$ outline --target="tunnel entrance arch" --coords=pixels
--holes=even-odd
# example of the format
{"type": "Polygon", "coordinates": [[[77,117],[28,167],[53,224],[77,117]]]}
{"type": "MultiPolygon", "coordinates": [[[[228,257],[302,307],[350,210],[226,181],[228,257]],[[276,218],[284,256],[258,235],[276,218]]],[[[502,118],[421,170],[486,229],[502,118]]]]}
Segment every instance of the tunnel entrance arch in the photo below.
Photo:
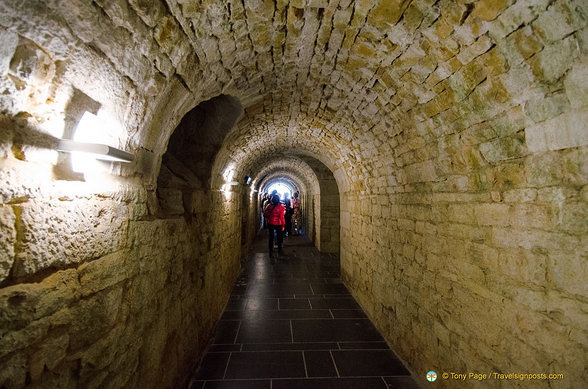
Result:
{"type": "MultiPolygon", "coordinates": [[[[288,207],[291,207],[294,193],[300,194],[299,184],[297,184],[295,179],[278,176],[272,179],[268,179],[260,191],[260,201],[263,203],[265,195],[271,195],[275,191],[285,205],[288,200],[288,207]]],[[[298,217],[296,226],[292,225],[293,213],[287,213],[285,214],[286,230],[289,233],[298,233],[303,234],[306,229],[301,227],[304,225],[302,217],[298,217]]],[[[263,205],[260,209],[259,218],[262,223],[264,219],[262,214],[263,205]]]]}
{"type": "Polygon", "coordinates": [[[257,175],[262,177],[257,186],[261,196],[275,183],[293,181],[299,183],[302,208],[302,224],[303,232],[322,253],[340,253],[340,216],[341,212],[339,187],[334,175],[328,167],[313,156],[291,153],[273,156],[270,161],[258,161],[256,165],[266,164],[257,175]]]}

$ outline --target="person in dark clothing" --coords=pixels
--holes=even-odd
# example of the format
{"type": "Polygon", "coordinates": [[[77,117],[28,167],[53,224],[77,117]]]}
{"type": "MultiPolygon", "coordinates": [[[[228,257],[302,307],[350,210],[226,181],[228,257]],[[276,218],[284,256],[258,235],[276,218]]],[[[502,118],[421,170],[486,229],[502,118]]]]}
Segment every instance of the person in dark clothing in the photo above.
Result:
{"type": "Polygon", "coordinates": [[[285,193],[283,203],[285,207],[285,236],[289,236],[292,234],[291,229],[292,231],[292,226],[291,217],[293,213],[293,210],[291,206],[291,202],[288,193],[285,193]]]}
{"type": "Polygon", "coordinates": [[[268,243],[270,258],[273,258],[274,238],[274,232],[277,237],[278,255],[285,255],[282,247],[283,243],[283,232],[285,224],[285,207],[280,202],[280,197],[274,194],[271,198],[271,203],[264,209],[264,217],[268,220],[269,239],[268,243]]]}

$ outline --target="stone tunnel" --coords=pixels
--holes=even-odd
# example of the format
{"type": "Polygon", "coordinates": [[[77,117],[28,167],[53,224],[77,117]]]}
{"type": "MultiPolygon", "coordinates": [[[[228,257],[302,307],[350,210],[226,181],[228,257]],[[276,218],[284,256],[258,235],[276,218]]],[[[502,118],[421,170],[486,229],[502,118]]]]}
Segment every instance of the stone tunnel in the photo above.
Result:
{"type": "Polygon", "coordinates": [[[564,374],[562,380],[468,382],[469,387],[588,388],[588,4],[581,0],[3,0],[0,9],[0,388],[185,388],[202,357],[260,227],[260,196],[270,183],[283,182],[303,194],[305,235],[320,251],[339,256],[342,281],[396,354],[423,386],[426,371],[564,374]],[[107,161],[61,150],[62,139],[106,145],[132,155],[131,162],[107,161]]]}

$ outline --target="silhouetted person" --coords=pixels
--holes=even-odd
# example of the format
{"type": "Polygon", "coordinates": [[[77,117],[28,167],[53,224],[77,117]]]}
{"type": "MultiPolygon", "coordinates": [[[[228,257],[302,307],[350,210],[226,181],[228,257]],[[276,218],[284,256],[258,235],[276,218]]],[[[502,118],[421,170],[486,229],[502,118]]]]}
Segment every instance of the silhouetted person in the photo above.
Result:
{"type": "Polygon", "coordinates": [[[290,201],[288,193],[285,193],[283,203],[285,207],[285,236],[290,236],[292,233],[292,222],[291,218],[293,213],[293,210],[291,206],[291,201],[290,201]]]}

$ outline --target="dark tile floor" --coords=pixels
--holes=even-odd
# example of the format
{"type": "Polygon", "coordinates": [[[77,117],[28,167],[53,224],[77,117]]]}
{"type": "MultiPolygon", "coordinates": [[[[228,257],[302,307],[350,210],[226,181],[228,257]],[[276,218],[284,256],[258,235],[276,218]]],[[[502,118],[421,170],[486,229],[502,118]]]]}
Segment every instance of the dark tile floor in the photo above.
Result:
{"type": "Polygon", "coordinates": [[[261,235],[256,242],[254,250],[238,280],[224,314],[217,327],[215,338],[191,384],[191,389],[316,389],[389,389],[418,389],[407,370],[391,350],[340,280],[339,261],[336,256],[321,254],[303,237],[287,237],[284,245],[286,254],[272,264],[267,253],[265,236],[261,235]]]}

